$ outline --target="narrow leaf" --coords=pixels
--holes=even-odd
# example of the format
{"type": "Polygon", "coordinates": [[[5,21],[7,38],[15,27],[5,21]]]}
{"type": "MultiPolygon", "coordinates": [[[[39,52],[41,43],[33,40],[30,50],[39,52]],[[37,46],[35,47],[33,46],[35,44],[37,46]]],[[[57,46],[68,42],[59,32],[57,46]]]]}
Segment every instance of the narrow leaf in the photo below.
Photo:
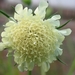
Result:
{"type": "Polygon", "coordinates": [[[63,27],[69,23],[72,19],[68,20],[67,22],[60,26],[55,29],[59,29],[63,27]]]}
{"type": "Polygon", "coordinates": [[[7,17],[8,18],[10,18],[10,16],[6,14],[6,13],[1,10],[0,9],[0,13],[7,17]]]}
{"type": "Polygon", "coordinates": [[[57,60],[62,63],[62,64],[67,65],[67,64],[57,57],[57,60]]]}
{"type": "MultiPolygon", "coordinates": [[[[11,6],[14,11],[15,9],[15,7],[11,6]]],[[[15,12],[18,14],[16,11],[15,12]]]]}
{"type": "Polygon", "coordinates": [[[0,11],[1,15],[2,14],[11,20],[15,22],[17,21],[15,19],[11,17],[7,14],[1,10],[0,11]]]}

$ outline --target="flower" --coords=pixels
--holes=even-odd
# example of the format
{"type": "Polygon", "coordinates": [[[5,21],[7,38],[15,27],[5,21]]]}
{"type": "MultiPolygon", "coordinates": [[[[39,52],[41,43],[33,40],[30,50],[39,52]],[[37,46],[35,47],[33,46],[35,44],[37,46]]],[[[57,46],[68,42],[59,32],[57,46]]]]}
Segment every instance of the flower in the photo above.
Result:
{"type": "Polygon", "coordinates": [[[32,10],[27,8],[27,7],[23,9],[23,8],[22,4],[20,4],[16,5],[15,9],[16,13],[14,15],[14,21],[10,20],[6,23],[5,28],[1,35],[2,37],[2,42],[0,44],[0,51],[4,50],[6,47],[8,50],[8,55],[7,55],[8,57],[10,53],[14,51],[13,57],[14,55],[14,60],[18,65],[19,70],[22,71],[27,70],[31,70],[37,65],[41,67],[42,66],[46,67],[44,68],[43,68],[46,73],[48,71],[50,67],[49,64],[53,62],[53,61],[57,59],[56,58],[57,56],[62,54],[62,48],[61,50],[60,46],[62,43],[64,39],[64,36],[66,36],[70,34],[71,32],[71,30],[69,29],[60,30],[55,27],[60,27],[60,23],[59,19],[62,17],[59,15],[55,15],[53,16],[49,19],[43,19],[45,18],[46,10],[47,6],[48,8],[48,4],[46,0],[41,0],[40,4],[39,5],[34,12],[35,15],[32,14],[32,10]]]}

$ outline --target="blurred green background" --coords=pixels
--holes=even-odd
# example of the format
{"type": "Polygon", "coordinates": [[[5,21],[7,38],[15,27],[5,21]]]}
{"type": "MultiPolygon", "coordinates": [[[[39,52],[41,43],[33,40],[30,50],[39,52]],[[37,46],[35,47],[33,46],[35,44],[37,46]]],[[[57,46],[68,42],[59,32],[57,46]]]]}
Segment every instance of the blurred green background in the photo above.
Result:
{"type": "MultiPolygon", "coordinates": [[[[62,46],[60,47],[63,48],[63,54],[64,55],[60,56],[60,60],[61,59],[68,65],[65,65],[61,63],[58,61],[53,62],[50,66],[51,66],[49,72],[48,70],[47,75],[75,75],[75,9],[74,7],[68,8],[65,6],[66,7],[61,6],[61,7],[52,6],[50,3],[49,6],[47,9],[47,13],[45,18],[49,18],[50,17],[57,12],[62,16],[62,17],[61,21],[60,19],[61,25],[65,23],[67,20],[72,19],[74,19],[64,27],[62,28],[71,28],[72,30],[72,34],[65,39],[62,46]]],[[[19,72],[19,70],[17,69],[17,65],[16,67],[14,60],[13,62],[13,57],[11,56],[7,58],[6,56],[7,52],[7,50],[2,51],[4,52],[0,52],[0,75],[27,75],[27,72],[19,72]]],[[[13,8],[16,4],[21,3],[24,5],[25,8],[26,6],[33,9],[33,10],[37,7],[40,0],[16,0],[18,1],[12,0],[0,0],[0,10],[3,10],[4,11],[11,16],[13,16],[14,10],[12,7],[13,5],[13,8]]],[[[4,15],[0,14],[0,33],[2,32],[4,28],[3,26],[8,20],[4,15]]],[[[34,74],[32,75],[40,75],[40,71],[38,67],[35,67],[32,73],[34,74]]],[[[67,2],[68,4],[68,0],[66,0],[67,2]]],[[[74,0],[71,1],[74,1],[75,2],[74,0]]],[[[0,37],[1,38],[1,35],[0,37]]],[[[1,42],[1,39],[0,40],[1,42]]]]}

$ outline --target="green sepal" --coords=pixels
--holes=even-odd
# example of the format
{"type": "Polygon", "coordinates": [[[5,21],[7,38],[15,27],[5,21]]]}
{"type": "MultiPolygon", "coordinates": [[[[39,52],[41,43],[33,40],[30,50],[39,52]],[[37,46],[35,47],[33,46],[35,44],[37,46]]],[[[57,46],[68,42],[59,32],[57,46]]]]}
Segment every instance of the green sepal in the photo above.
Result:
{"type": "Polygon", "coordinates": [[[73,20],[71,19],[67,21],[67,22],[60,26],[55,29],[59,29],[63,27],[69,23],[69,22],[73,20]]]}
{"type": "Polygon", "coordinates": [[[68,65],[60,59],[61,58],[56,57],[58,61],[65,65],[68,65]]]}

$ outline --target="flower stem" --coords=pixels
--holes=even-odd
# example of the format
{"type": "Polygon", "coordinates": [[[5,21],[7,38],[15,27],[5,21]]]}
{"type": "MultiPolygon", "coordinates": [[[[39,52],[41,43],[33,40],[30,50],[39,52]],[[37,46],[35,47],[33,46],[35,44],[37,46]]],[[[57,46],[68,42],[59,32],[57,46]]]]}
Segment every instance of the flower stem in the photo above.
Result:
{"type": "Polygon", "coordinates": [[[31,71],[28,71],[28,75],[31,75],[32,74],[31,71]]]}
{"type": "Polygon", "coordinates": [[[45,73],[42,66],[41,67],[41,75],[46,75],[46,71],[45,73]]]}
{"type": "Polygon", "coordinates": [[[69,69],[68,75],[73,75],[75,68],[75,59],[74,59],[71,66],[70,71],[69,69]]]}

